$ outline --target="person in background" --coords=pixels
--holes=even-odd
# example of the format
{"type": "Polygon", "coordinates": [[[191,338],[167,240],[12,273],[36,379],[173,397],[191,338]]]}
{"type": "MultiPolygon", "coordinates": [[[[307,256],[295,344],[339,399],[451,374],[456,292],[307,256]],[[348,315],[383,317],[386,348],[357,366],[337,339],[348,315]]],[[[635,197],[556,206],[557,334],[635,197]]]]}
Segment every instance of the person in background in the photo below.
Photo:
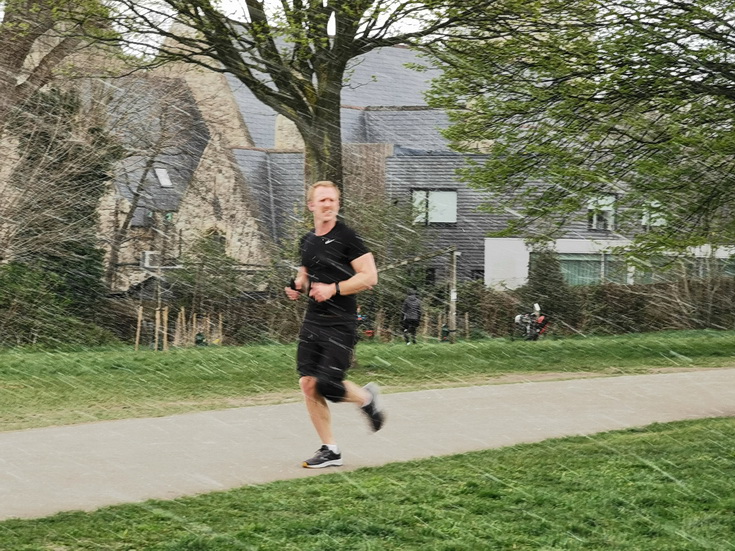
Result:
{"type": "Polygon", "coordinates": [[[332,182],[320,181],[310,187],[307,197],[307,205],[313,216],[315,227],[300,240],[301,263],[296,277],[285,291],[289,299],[297,300],[303,295],[308,296],[309,301],[299,336],[297,367],[308,413],[322,445],[315,455],[302,463],[303,468],[320,468],[342,465],[341,451],[333,433],[330,408],[327,401],[356,403],[367,418],[373,431],[381,430],[385,418],[378,400],[379,388],[373,383],[361,387],[345,379],[347,371],[351,364],[356,338],[356,295],[377,285],[378,277],[374,257],[354,230],[338,220],[340,191],[332,182]]]}
{"type": "Polygon", "coordinates": [[[410,290],[402,306],[402,323],[404,338],[407,345],[416,344],[416,331],[419,325],[421,317],[421,303],[417,296],[415,291],[410,290]]]}

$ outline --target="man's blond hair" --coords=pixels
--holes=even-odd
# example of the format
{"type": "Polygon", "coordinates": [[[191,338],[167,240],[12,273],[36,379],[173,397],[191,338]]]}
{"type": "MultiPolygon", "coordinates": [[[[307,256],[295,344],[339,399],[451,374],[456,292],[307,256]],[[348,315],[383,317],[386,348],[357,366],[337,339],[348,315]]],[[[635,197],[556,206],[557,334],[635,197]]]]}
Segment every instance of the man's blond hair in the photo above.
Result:
{"type": "Polygon", "coordinates": [[[336,190],[337,194],[337,198],[339,201],[341,194],[338,186],[331,181],[317,181],[309,187],[307,194],[307,203],[312,201],[315,190],[320,187],[328,187],[336,190]]]}

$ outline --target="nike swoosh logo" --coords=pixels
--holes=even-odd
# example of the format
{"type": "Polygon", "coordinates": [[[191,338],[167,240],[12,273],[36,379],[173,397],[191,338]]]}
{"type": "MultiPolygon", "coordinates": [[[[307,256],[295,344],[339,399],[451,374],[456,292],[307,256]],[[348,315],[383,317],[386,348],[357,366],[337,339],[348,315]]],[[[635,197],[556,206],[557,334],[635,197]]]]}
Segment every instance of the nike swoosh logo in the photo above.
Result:
{"type": "Polygon", "coordinates": [[[330,240],[325,240],[325,242],[323,243],[328,244],[334,241],[336,239],[328,239],[330,240]]]}

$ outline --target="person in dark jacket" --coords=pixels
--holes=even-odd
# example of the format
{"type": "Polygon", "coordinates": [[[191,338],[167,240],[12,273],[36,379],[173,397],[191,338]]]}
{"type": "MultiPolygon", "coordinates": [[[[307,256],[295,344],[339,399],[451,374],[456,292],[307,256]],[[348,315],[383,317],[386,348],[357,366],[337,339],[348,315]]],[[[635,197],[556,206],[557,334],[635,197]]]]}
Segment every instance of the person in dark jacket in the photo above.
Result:
{"type": "Polygon", "coordinates": [[[419,325],[421,318],[421,303],[417,296],[415,291],[411,290],[405,300],[402,307],[402,323],[404,338],[407,345],[416,344],[416,331],[419,325]]]}

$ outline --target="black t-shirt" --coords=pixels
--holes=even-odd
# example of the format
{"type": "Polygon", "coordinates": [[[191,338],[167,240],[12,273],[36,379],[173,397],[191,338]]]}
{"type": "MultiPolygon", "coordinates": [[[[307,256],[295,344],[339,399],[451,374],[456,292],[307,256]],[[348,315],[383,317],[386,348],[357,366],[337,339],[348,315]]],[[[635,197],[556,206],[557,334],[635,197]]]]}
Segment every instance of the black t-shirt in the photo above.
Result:
{"type": "MultiPolygon", "coordinates": [[[[343,223],[338,221],[333,229],[325,235],[317,236],[313,230],[306,234],[300,241],[301,264],[306,268],[310,283],[317,282],[330,284],[348,279],[355,274],[350,262],[369,252],[362,239],[350,228],[343,223]]],[[[345,321],[354,323],[356,316],[356,295],[335,295],[330,300],[320,303],[310,298],[305,320],[319,324],[339,323],[345,321]]]]}

